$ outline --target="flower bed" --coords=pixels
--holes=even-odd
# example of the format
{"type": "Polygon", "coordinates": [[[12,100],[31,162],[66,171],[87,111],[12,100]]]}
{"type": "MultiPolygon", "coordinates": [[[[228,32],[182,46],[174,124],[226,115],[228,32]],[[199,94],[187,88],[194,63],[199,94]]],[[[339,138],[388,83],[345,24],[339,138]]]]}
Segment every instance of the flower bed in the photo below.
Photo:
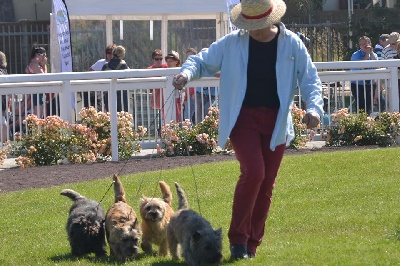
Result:
{"type": "MultiPolygon", "coordinates": [[[[29,115],[24,123],[27,127],[27,133],[23,134],[18,140],[10,144],[10,155],[18,156],[17,163],[22,167],[36,166],[43,165],[53,165],[66,160],[71,163],[83,163],[107,160],[111,155],[111,126],[109,113],[98,112],[95,108],[91,107],[82,109],[79,114],[81,119],[77,124],[70,124],[57,116],[49,116],[44,119],[39,118],[35,115],[29,115]]],[[[119,112],[117,116],[119,157],[123,160],[129,159],[131,155],[140,151],[140,139],[146,134],[147,128],[139,127],[136,131],[133,127],[133,119],[132,115],[126,112],[119,112]]]]}

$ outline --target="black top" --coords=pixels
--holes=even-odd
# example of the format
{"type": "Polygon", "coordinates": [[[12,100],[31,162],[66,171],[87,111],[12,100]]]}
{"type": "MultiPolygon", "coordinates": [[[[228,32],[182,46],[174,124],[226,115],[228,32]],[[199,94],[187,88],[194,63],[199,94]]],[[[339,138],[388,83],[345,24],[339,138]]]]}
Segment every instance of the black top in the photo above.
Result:
{"type": "Polygon", "coordinates": [[[250,37],[249,44],[249,53],[247,73],[247,85],[245,97],[243,102],[243,106],[250,107],[279,107],[280,104],[277,92],[276,66],[277,52],[277,44],[279,33],[269,42],[259,42],[250,37]]]}
{"type": "Polygon", "coordinates": [[[129,69],[129,68],[124,60],[116,58],[112,58],[109,62],[103,65],[102,70],[102,71],[109,70],[122,70],[129,69]]]}

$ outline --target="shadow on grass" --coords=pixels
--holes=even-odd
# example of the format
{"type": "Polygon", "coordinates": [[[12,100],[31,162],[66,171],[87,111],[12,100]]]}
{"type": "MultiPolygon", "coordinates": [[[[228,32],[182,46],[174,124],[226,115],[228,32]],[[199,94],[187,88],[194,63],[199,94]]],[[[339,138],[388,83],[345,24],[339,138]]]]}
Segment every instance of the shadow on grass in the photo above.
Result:
{"type": "MultiPolygon", "coordinates": [[[[49,260],[55,263],[60,262],[75,262],[79,261],[83,259],[88,261],[89,262],[93,263],[97,263],[117,265],[122,265],[125,263],[116,260],[110,256],[98,257],[91,255],[79,256],[75,256],[70,253],[66,253],[68,254],[63,254],[50,257],[49,260]]],[[[178,262],[170,260],[162,261],[157,262],[149,263],[149,265],[161,266],[176,265],[186,265],[186,263],[182,260],[178,262]]],[[[135,259],[131,259],[127,261],[140,261],[143,259],[149,258],[157,256],[157,252],[153,252],[153,256],[149,256],[143,253],[140,253],[135,259]]]]}

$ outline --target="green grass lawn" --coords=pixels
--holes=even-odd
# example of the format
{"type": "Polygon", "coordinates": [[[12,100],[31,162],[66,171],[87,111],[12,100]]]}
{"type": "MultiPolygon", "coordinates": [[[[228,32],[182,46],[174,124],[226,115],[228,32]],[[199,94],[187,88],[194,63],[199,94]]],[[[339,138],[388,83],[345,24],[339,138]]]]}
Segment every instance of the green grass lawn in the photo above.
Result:
{"type": "MultiPolygon", "coordinates": [[[[164,180],[170,185],[174,196],[174,209],[177,205],[176,194],[173,182],[178,181],[186,192],[192,208],[199,212],[210,221],[214,228],[222,227],[224,237],[223,246],[224,264],[241,265],[400,265],[400,242],[396,233],[400,226],[400,148],[395,148],[352,151],[346,151],[285,156],[278,177],[271,211],[266,226],[266,235],[255,260],[229,263],[229,246],[227,234],[230,219],[232,195],[239,172],[237,161],[233,161],[191,166],[184,168],[143,173],[121,177],[130,203],[137,213],[141,195],[161,197],[157,180],[164,180]]],[[[58,193],[64,188],[71,188],[92,199],[99,200],[103,197],[111,183],[111,177],[107,179],[42,189],[32,189],[24,191],[0,194],[0,211],[2,215],[0,222],[0,265],[98,265],[117,264],[112,259],[97,260],[92,256],[77,259],[71,256],[65,228],[69,208],[72,202],[58,193]]],[[[143,257],[138,260],[126,263],[128,265],[180,265],[172,262],[170,258],[143,257]]],[[[113,191],[109,190],[102,203],[105,210],[113,203],[113,191]]]]}

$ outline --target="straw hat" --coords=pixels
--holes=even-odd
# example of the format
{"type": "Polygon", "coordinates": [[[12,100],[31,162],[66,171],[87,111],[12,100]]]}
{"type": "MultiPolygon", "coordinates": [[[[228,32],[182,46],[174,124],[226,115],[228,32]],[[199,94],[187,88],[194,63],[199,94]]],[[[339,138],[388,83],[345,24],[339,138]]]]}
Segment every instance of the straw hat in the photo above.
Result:
{"type": "Polygon", "coordinates": [[[237,27],[241,29],[250,30],[255,30],[265,28],[270,26],[280,21],[282,17],[286,11],[286,5],[284,1],[280,0],[243,0],[231,9],[230,14],[230,18],[232,23],[237,27]]]}

